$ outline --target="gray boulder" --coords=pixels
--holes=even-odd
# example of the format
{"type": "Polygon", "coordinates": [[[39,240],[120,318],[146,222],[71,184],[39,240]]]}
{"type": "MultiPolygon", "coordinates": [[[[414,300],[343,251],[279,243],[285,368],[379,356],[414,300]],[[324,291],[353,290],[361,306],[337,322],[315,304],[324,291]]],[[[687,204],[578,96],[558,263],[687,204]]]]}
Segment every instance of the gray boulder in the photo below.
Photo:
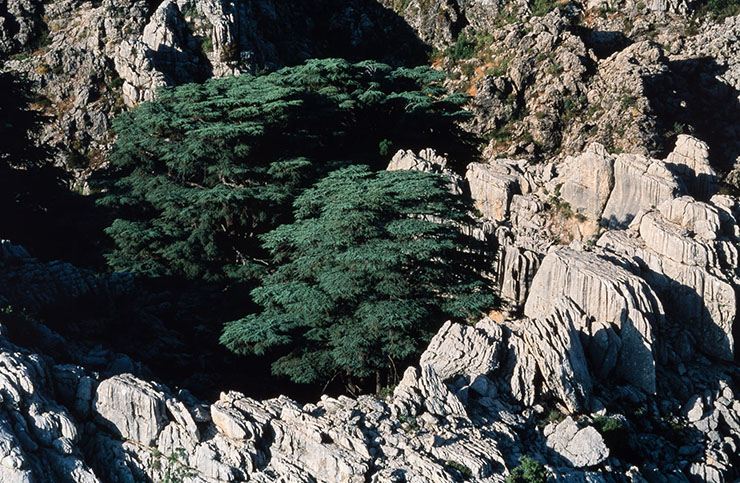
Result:
{"type": "Polygon", "coordinates": [[[560,174],[556,183],[560,184],[559,195],[564,201],[568,202],[572,210],[596,221],[600,220],[605,207],[614,186],[614,157],[608,154],[603,145],[592,143],[584,153],[574,157],[567,157],[559,169],[560,174]]]}
{"type": "Polygon", "coordinates": [[[674,325],[694,334],[698,348],[715,357],[731,361],[734,356],[734,338],[733,329],[737,308],[737,294],[735,288],[738,282],[736,247],[738,238],[731,225],[722,224],[722,218],[730,215],[722,206],[720,197],[713,197],[720,205],[698,202],[689,197],[681,197],[663,203],[659,207],[636,218],[631,229],[625,232],[607,232],[598,240],[598,245],[622,256],[630,258],[640,267],[642,276],[657,292],[667,310],[669,321],[674,325]]]}
{"type": "Polygon", "coordinates": [[[709,160],[709,148],[706,143],[691,136],[680,134],[678,138],[674,149],[668,156],[665,161],[668,168],[683,181],[689,194],[700,200],[709,200],[716,192],[718,188],[718,181],[716,172],[711,166],[709,160]]]}
{"type": "Polygon", "coordinates": [[[447,321],[432,339],[420,359],[420,366],[431,366],[442,381],[458,376],[469,376],[472,380],[478,375],[485,375],[493,371],[498,367],[503,347],[503,331],[501,327],[490,319],[486,318],[477,323],[475,327],[465,326],[447,321]]]}
{"type": "Polygon", "coordinates": [[[141,380],[130,374],[124,374],[102,381],[98,387],[93,404],[96,419],[116,432],[125,439],[149,446],[156,442],[158,436],[167,423],[165,393],[151,383],[141,380]]]}
{"type": "Polygon", "coordinates": [[[555,426],[554,423],[545,429],[546,441],[547,446],[564,458],[572,465],[577,468],[593,466],[605,461],[609,455],[609,450],[606,446],[602,436],[594,427],[588,426],[581,428],[570,416],[555,426]]]}

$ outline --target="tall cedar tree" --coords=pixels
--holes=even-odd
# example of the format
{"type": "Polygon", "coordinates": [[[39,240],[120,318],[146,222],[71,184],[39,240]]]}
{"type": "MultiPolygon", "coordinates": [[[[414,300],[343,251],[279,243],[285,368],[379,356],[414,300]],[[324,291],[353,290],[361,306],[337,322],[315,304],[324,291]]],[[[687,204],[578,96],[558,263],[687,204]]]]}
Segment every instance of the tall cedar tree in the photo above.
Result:
{"type": "Polygon", "coordinates": [[[297,194],[333,169],[362,161],[377,168],[387,161],[379,152],[387,153],[390,145],[407,148],[436,147],[448,152],[469,147],[456,123],[469,115],[460,108],[467,99],[459,95],[447,96],[441,85],[442,74],[425,67],[396,69],[371,61],[352,64],[340,59],[323,59],[260,76],[244,75],[159,90],[156,101],[141,105],[117,117],[113,125],[118,138],[110,157],[110,169],[98,186],[105,191],[100,203],[113,209],[117,218],[107,230],[117,245],[107,259],[113,268],[147,276],[176,276],[209,281],[241,280],[252,275],[256,266],[264,265],[257,236],[291,219],[290,207],[297,194]]]}
{"type": "Polygon", "coordinates": [[[414,171],[372,172],[365,166],[354,166],[333,172],[297,198],[295,205],[295,222],[281,226],[261,237],[272,258],[274,269],[262,279],[262,285],[252,291],[253,298],[264,308],[261,312],[227,324],[221,338],[222,343],[237,353],[280,355],[272,367],[274,373],[289,376],[293,381],[304,383],[323,381],[336,374],[364,377],[385,372],[394,361],[402,361],[419,352],[445,317],[477,317],[495,301],[475,270],[474,240],[462,234],[460,227],[470,222],[468,215],[470,208],[460,197],[450,193],[446,180],[439,175],[414,171]]]}

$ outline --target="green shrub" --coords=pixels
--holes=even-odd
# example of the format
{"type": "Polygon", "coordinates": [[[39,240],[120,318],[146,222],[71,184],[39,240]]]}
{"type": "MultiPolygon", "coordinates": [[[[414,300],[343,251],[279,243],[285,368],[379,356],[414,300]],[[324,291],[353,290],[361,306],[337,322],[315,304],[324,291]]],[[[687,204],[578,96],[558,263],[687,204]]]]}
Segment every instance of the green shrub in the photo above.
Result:
{"type": "Polygon", "coordinates": [[[397,417],[400,424],[407,426],[403,429],[407,433],[416,432],[419,428],[417,418],[401,414],[397,417]]]}
{"type": "Polygon", "coordinates": [[[724,18],[736,15],[740,12],[740,0],[708,0],[705,6],[698,11],[701,13],[707,12],[713,19],[718,20],[724,19],[724,18]]]}
{"type": "Polygon", "coordinates": [[[519,459],[520,465],[514,468],[506,480],[506,483],[544,483],[547,481],[549,473],[541,463],[527,456],[523,456],[519,459]]]}
{"type": "Polygon", "coordinates": [[[458,36],[454,44],[449,47],[446,52],[449,57],[458,60],[472,58],[476,51],[476,46],[475,39],[470,37],[464,30],[458,36]]]}
{"type": "MultiPolygon", "coordinates": [[[[539,428],[543,428],[549,424],[553,422],[559,422],[563,420],[565,416],[558,410],[552,409],[548,413],[545,417],[538,422],[537,425],[539,428]]],[[[556,190],[558,190],[560,185],[556,186],[556,190]]]]}
{"type": "Polygon", "coordinates": [[[448,460],[444,463],[446,467],[453,469],[460,473],[465,480],[469,479],[472,475],[472,471],[470,468],[463,464],[453,460],[448,460]]]}
{"type": "Polygon", "coordinates": [[[622,457],[629,454],[629,436],[627,428],[622,420],[615,417],[603,416],[596,416],[593,421],[593,425],[602,435],[607,446],[614,456],[622,457]]]}
{"type": "Polygon", "coordinates": [[[207,35],[202,38],[201,48],[202,47],[203,52],[208,53],[212,52],[213,50],[213,43],[212,39],[210,35],[207,35]]]}

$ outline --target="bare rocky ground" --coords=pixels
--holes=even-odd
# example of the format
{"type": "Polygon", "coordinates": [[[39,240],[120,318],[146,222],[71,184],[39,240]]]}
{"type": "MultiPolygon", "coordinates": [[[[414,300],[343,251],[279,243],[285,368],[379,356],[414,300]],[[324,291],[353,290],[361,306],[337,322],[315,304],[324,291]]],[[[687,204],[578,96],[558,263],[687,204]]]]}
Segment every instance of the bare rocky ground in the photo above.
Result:
{"type": "MultiPolygon", "coordinates": [[[[734,481],[740,478],[740,378],[735,351],[740,271],[740,204],[737,199],[738,107],[740,16],[716,22],[696,15],[694,3],[668,1],[553,4],[545,12],[523,2],[429,0],[387,1],[406,21],[392,35],[408,52],[418,48],[413,33],[436,49],[435,64],[451,74],[450,89],[469,91],[475,116],[468,127],[488,140],[480,160],[448,159],[431,151],[397,153],[388,169],[417,169],[447,173],[451,187],[472,197],[481,216],[475,234],[489,243],[493,262],[486,270],[505,305],[473,326],[445,323],[420,359],[388,396],[324,397],[310,405],[282,397],[259,401],[231,390],[212,402],[158,383],[140,363],[101,346],[81,345],[34,320],[34,314],[88,304],[118,306],[130,299],[134,283],[125,275],[99,276],[64,263],[39,261],[9,241],[0,245],[0,306],[6,307],[0,337],[0,481],[462,481],[503,481],[525,455],[544,464],[553,481],[734,481]],[[28,313],[12,312],[9,307],[27,307],[28,313]]],[[[383,24],[401,19],[373,2],[345,2],[328,16],[310,1],[294,11],[279,2],[111,2],[8,0],[0,10],[0,51],[6,58],[2,68],[25,72],[40,88],[39,106],[53,116],[42,140],[57,147],[58,159],[83,177],[102,163],[110,145],[109,120],[118,111],[150,97],[158,86],[277,67],[314,56],[343,54],[324,39],[345,34],[351,52],[371,51],[383,24]]]]}

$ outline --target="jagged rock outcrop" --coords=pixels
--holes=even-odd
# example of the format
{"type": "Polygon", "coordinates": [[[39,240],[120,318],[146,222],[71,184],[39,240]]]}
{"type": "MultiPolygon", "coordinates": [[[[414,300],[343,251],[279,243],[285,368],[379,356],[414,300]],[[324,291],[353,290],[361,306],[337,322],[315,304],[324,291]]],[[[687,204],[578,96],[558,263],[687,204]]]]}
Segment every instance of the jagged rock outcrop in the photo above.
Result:
{"type": "MultiPolygon", "coordinates": [[[[628,232],[606,232],[597,244],[621,255],[632,258],[640,267],[641,276],[654,287],[667,311],[668,321],[673,325],[678,324],[683,328],[672,330],[676,354],[680,359],[690,358],[691,354],[680,340],[692,333],[693,345],[714,357],[732,361],[734,354],[734,322],[737,316],[737,289],[738,284],[737,237],[733,229],[726,230],[721,227],[721,218],[729,219],[730,213],[710,203],[697,202],[688,196],[666,201],[657,208],[638,217],[628,232]]],[[[715,195],[714,199],[720,207],[727,198],[715,195]]]]}
{"type": "Polygon", "coordinates": [[[420,366],[431,366],[436,374],[443,380],[464,375],[473,379],[479,375],[485,375],[493,371],[498,367],[503,349],[503,331],[501,327],[490,319],[486,318],[477,323],[475,327],[467,327],[447,321],[432,339],[420,360],[420,366]]]}
{"type": "Polygon", "coordinates": [[[586,412],[590,406],[590,398],[592,390],[592,384],[587,362],[576,327],[583,325],[583,316],[573,302],[567,299],[556,300],[554,310],[544,318],[525,320],[521,326],[521,333],[528,350],[529,357],[535,359],[545,387],[573,413],[586,412]]]}
{"type": "Polygon", "coordinates": [[[131,375],[121,375],[104,381],[98,386],[93,403],[93,412],[100,422],[108,426],[124,439],[148,446],[152,445],[163,428],[166,420],[165,411],[166,407],[164,394],[152,385],[136,379],[131,375]]]}
{"type": "Polygon", "coordinates": [[[614,167],[614,187],[602,214],[603,218],[613,227],[627,226],[639,211],[648,209],[674,197],[681,191],[679,185],[675,180],[672,174],[663,163],[638,155],[630,155],[624,154],[615,156],[614,167]]]}
{"type": "Polygon", "coordinates": [[[459,195],[463,194],[463,182],[462,178],[447,167],[447,158],[440,156],[432,149],[422,149],[417,156],[412,150],[399,150],[392,158],[387,167],[387,171],[406,170],[413,170],[441,174],[448,178],[451,192],[459,195]]]}
{"type": "Polygon", "coordinates": [[[566,158],[559,168],[559,181],[556,186],[560,187],[556,194],[566,201],[575,212],[580,213],[593,220],[599,221],[614,187],[615,181],[613,157],[608,154],[604,146],[594,142],[579,156],[566,158]]]}
{"type": "Polygon", "coordinates": [[[663,323],[663,308],[657,296],[646,282],[622,267],[596,254],[565,249],[559,249],[548,254],[534,278],[524,310],[525,315],[532,318],[544,317],[558,298],[569,297],[585,314],[586,327],[575,327],[587,334],[586,350],[592,363],[598,361],[594,371],[603,378],[614,368],[619,376],[639,388],[649,393],[655,393],[654,330],[663,323]],[[615,347],[608,338],[603,335],[617,332],[621,347],[618,358],[601,358],[615,347]]]}
{"type": "Polygon", "coordinates": [[[472,163],[468,165],[466,175],[471,197],[473,198],[476,207],[481,213],[483,217],[497,221],[501,221],[508,218],[511,201],[514,194],[529,193],[535,183],[533,175],[527,168],[526,162],[503,159],[495,159],[486,164],[480,163],[472,163]]]}
{"type": "Polygon", "coordinates": [[[690,136],[682,134],[678,136],[674,150],[666,158],[667,167],[672,170],[675,175],[683,181],[688,193],[698,200],[707,201],[717,192],[717,176],[709,161],[709,148],[706,143],[690,136]]]}

